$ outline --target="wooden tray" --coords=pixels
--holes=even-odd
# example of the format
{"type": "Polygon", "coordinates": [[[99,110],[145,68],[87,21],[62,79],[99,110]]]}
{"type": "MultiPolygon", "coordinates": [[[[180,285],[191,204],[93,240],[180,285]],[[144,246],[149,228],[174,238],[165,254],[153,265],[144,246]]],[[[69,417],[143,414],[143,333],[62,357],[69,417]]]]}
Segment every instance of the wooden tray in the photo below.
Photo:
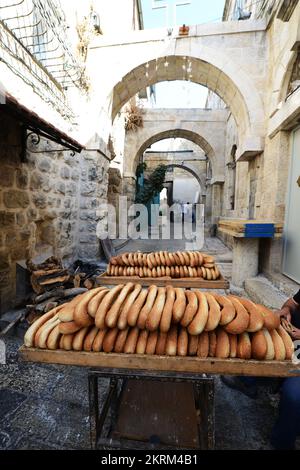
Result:
{"type": "Polygon", "coordinates": [[[147,355],[86,352],[81,351],[43,350],[22,346],[19,350],[19,354],[22,360],[27,362],[42,363],[51,363],[89,367],[116,369],[146,370],[175,372],[219,374],[232,375],[266,376],[269,377],[283,377],[300,376],[300,366],[293,365],[291,361],[263,361],[232,359],[219,359],[215,358],[203,359],[196,357],[178,357],[147,355]]]}
{"type": "Polygon", "coordinates": [[[156,285],[162,287],[169,285],[176,287],[188,287],[192,288],[215,289],[229,289],[230,284],[221,274],[219,279],[213,281],[205,280],[202,278],[173,278],[169,277],[151,278],[153,277],[145,278],[141,278],[137,276],[108,276],[104,273],[96,278],[100,285],[116,285],[125,283],[129,282],[133,282],[138,283],[144,286],[156,285]]]}

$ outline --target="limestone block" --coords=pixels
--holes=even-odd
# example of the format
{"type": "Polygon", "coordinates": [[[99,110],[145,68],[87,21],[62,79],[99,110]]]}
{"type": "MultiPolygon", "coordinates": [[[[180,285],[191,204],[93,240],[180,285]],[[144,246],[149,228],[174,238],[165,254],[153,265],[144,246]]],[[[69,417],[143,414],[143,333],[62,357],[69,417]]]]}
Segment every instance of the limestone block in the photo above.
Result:
{"type": "Polygon", "coordinates": [[[52,208],[56,207],[57,203],[57,199],[54,197],[48,196],[48,202],[47,200],[48,207],[52,208]]]}
{"type": "Polygon", "coordinates": [[[82,211],[80,214],[80,220],[84,221],[87,220],[96,220],[98,219],[95,210],[85,210],[87,211],[82,211]]]}
{"type": "Polygon", "coordinates": [[[60,171],[60,174],[63,179],[69,179],[71,175],[70,170],[67,166],[63,166],[60,171]]]}
{"type": "Polygon", "coordinates": [[[5,165],[1,165],[0,178],[0,187],[9,187],[13,186],[14,178],[14,171],[13,167],[10,167],[5,165]]]}
{"type": "Polygon", "coordinates": [[[52,166],[52,162],[50,158],[46,157],[42,157],[38,159],[37,160],[37,166],[40,171],[49,173],[51,170],[52,166]]]}
{"type": "Polygon", "coordinates": [[[75,196],[77,192],[77,185],[75,183],[71,182],[69,183],[67,183],[65,187],[66,189],[65,194],[71,196],[75,196]]]}
{"type": "Polygon", "coordinates": [[[23,168],[17,168],[16,171],[16,182],[17,188],[22,189],[26,189],[28,186],[29,178],[27,169],[23,168]]]}
{"type": "Polygon", "coordinates": [[[32,196],[32,200],[36,208],[41,209],[45,209],[47,206],[47,197],[43,194],[35,194],[32,196]]]}
{"type": "Polygon", "coordinates": [[[96,183],[83,183],[81,186],[81,195],[84,196],[93,196],[95,193],[97,189],[97,187],[96,183]]]}
{"type": "Polygon", "coordinates": [[[11,260],[14,261],[25,259],[29,258],[29,248],[25,246],[19,244],[12,246],[12,247],[10,251],[11,260]]]}
{"type": "Polygon", "coordinates": [[[65,209],[70,209],[70,208],[72,204],[72,199],[70,198],[64,198],[63,205],[65,209]]]}
{"type": "Polygon", "coordinates": [[[241,147],[238,148],[237,155],[237,161],[248,161],[255,157],[263,152],[264,148],[264,139],[260,137],[256,136],[246,136],[243,141],[241,147]]]}
{"type": "Polygon", "coordinates": [[[26,217],[24,213],[22,212],[20,212],[16,214],[16,219],[17,225],[20,225],[18,226],[23,227],[26,223],[26,217]]]}
{"type": "Polygon", "coordinates": [[[2,211],[0,211],[0,226],[1,228],[13,226],[15,223],[15,214],[10,212],[2,211]]]}
{"type": "Polygon", "coordinates": [[[30,179],[30,189],[32,190],[43,189],[44,179],[44,175],[36,171],[35,171],[31,174],[30,179]]]}
{"type": "Polygon", "coordinates": [[[38,219],[39,215],[37,210],[34,208],[29,208],[27,212],[27,218],[29,223],[38,219]]]}
{"type": "Polygon", "coordinates": [[[69,237],[62,234],[59,235],[61,236],[57,239],[56,243],[56,247],[59,248],[63,248],[69,245],[69,237]]]}
{"type": "Polygon", "coordinates": [[[78,161],[76,157],[77,156],[72,156],[67,152],[65,152],[64,155],[64,161],[67,165],[71,166],[75,165],[73,164],[78,162],[78,161]]]}
{"type": "Polygon", "coordinates": [[[183,37],[181,38],[176,38],[175,54],[178,55],[183,55],[183,56],[187,55],[187,51],[191,50],[190,49],[191,43],[191,39],[188,37],[183,37]]]}
{"type": "Polygon", "coordinates": [[[12,190],[4,192],[3,196],[3,200],[6,207],[11,209],[24,208],[28,207],[30,203],[28,194],[25,192],[17,190],[12,190]]]}
{"type": "Polygon", "coordinates": [[[31,232],[30,229],[26,228],[22,229],[19,233],[20,241],[23,242],[28,242],[31,236],[31,232]]]}
{"type": "MultiPolygon", "coordinates": [[[[95,166],[93,166],[89,168],[88,173],[88,180],[93,181],[94,181],[98,180],[97,167],[95,166]]],[[[104,178],[103,177],[103,168],[99,170],[100,174],[100,179],[104,178]]]]}
{"type": "Polygon", "coordinates": [[[258,272],[259,250],[259,239],[255,238],[251,239],[241,238],[235,238],[233,244],[233,255],[232,278],[232,284],[239,287],[243,287],[245,280],[256,276],[258,272]]]}
{"type": "Polygon", "coordinates": [[[5,244],[6,246],[10,247],[15,244],[16,244],[17,240],[17,238],[16,231],[11,230],[7,232],[6,231],[5,244]]]}
{"type": "Polygon", "coordinates": [[[78,180],[80,176],[79,172],[77,170],[73,170],[71,176],[71,177],[74,181],[78,181],[78,180]]]}
{"type": "Polygon", "coordinates": [[[120,96],[121,103],[123,103],[123,104],[127,102],[128,101],[130,97],[130,93],[127,87],[121,92],[120,92],[119,96],[120,96]]]}

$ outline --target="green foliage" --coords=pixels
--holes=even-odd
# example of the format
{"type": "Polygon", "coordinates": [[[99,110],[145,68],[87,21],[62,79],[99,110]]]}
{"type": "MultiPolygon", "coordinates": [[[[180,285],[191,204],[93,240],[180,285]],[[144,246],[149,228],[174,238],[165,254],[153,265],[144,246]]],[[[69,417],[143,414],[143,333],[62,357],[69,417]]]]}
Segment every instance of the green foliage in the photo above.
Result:
{"type": "Polygon", "coordinates": [[[159,165],[151,174],[147,180],[145,180],[144,185],[137,193],[136,198],[136,203],[144,204],[145,205],[151,201],[155,195],[162,191],[166,173],[167,171],[167,165],[159,165]]]}
{"type": "Polygon", "coordinates": [[[137,165],[136,173],[136,177],[139,178],[143,172],[147,169],[147,165],[146,162],[142,162],[137,165]]]}

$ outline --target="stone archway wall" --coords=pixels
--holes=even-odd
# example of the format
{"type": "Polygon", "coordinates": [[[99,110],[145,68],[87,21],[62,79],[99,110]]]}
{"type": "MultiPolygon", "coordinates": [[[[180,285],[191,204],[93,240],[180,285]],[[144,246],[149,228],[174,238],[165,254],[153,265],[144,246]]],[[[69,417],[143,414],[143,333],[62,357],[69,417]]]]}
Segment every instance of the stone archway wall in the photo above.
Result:
{"type": "Polygon", "coordinates": [[[183,138],[195,143],[201,148],[210,160],[213,174],[213,181],[224,181],[225,164],[224,157],[224,141],[225,129],[228,116],[228,110],[170,109],[154,109],[147,110],[144,116],[144,122],[143,127],[134,132],[127,132],[125,138],[123,169],[123,173],[125,177],[134,178],[137,165],[140,158],[148,147],[161,140],[172,138],[183,138]]]}
{"type": "MultiPolygon", "coordinates": [[[[140,91],[150,85],[163,81],[186,80],[206,86],[220,96],[223,100],[231,109],[241,134],[249,131],[251,127],[250,112],[242,93],[231,78],[219,68],[212,64],[198,58],[174,55],[170,56],[161,57],[142,64],[125,75],[122,80],[114,87],[113,99],[112,118],[114,119],[117,113],[129,100],[132,97],[140,91]],[[188,70],[192,71],[190,76],[188,70]]],[[[248,103],[251,108],[253,103],[248,103]]]]}
{"type": "Polygon", "coordinates": [[[199,185],[200,189],[200,190],[201,195],[205,187],[205,180],[202,174],[199,174],[196,168],[193,168],[192,165],[188,164],[182,164],[184,165],[176,164],[169,164],[167,165],[168,169],[175,168],[179,168],[177,169],[183,170],[191,174],[197,181],[199,185]]]}
{"type": "MultiPolygon", "coordinates": [[[[105,109],[109,110],[113,119],[127,101],[139,91],[154,83],[170,80],[188,80],[206,86],[221,97],[230,108],[238,128],[239,139],[237,156],[244,159],[262,152],[265,132],[265,91],[267,84],[267,71],[264,64],[267,59],[267,47],[266,20],[261,20],[191,26],[189,37],[179,37],[175,31],[168,37],[166,30],[146,30],[120,37],[101,37],[92,46],[89,57],[90,63],[105,63],[109,65],[109,75],[101,70],[101,90],[95,90],[105,109]]],[[[99,84],[99,73],[95,77],[91,69],[91,83],[99,84]]]]}
{"type": "MultiPolygon", "coordinates": [[[[212,172],[212,178],[208,190],[209,197],[214,194],[210,218],[220,216],[220,212],[222,192],[215,189],[224,183],[225,173],[225,162],[224,158],[225,152],[225,128],[228,117],[228,110],[170,109],[172,110],[153,109],[147,111],[144,116],[144,126],[135,132],[127,132],[125,139],[123,170],[123,194],[126,194],[130,201],[133,202],[135,191],[135,176],[137,164],[144,153],[152,144],[161,140],[172,138],[183,138],[192,142],[200,147],[208,158],[211,164],[212,172]]],[[[206,188],[206,182],[194,167],[190,163],[186,169],[193,173],[199,182],[201,188],[206,188]]],[[[175,162],[173,166],[182,167],[175,162]]],[[[207,195],[203,192],[203,196],[207,195]]]]}

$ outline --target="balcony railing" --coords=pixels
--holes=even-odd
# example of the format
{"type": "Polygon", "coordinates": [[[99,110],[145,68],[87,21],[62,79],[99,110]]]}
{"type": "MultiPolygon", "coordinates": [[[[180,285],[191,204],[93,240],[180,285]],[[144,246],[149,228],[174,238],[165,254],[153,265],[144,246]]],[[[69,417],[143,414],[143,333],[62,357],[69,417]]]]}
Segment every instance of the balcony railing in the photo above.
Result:
{"type": "Polygon", "coordinates": [[[12,34],[40,64],[44,67],[62,89],[72,86],[82,87],[84,80],[84,67],[79,62],[73,53],[67,39],[67,26],[64,13],[58,0],[0,0],[0,19],[7,28],[12,34]]]}

